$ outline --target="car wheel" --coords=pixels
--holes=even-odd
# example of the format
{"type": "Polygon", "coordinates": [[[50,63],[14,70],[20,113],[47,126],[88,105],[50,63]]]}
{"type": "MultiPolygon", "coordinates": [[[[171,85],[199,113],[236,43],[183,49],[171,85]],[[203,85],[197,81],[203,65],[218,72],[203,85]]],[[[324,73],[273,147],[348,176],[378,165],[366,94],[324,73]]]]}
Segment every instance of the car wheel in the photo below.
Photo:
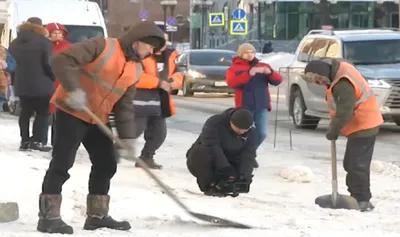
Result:
{"type": "Polygon", "coordinates": [[[190,97],[194,95],[194,92],[191,91],[191,87],[189,83],[188,84],[187,80],[184,80],[183,83],[182,88],[183,96],[186,97],[190,97]]]}
{"type": "Polygon", "coordinates": [[[316,129],[320,120],[320,118],[310,116],[305,114],[306,108],[307,110],[305,103],[304,104],[304,99],[300,90],[297,90],[292,94],[291,99],[290,107],[291,111],[293,124],[294,124],[296,128],[312,129],[316,129]]]}
{"type": "Polygon", "coordinates": [[[172,90],[171,93],[171,95],[177,95],[179,91],[180,90],[172,90]]]}

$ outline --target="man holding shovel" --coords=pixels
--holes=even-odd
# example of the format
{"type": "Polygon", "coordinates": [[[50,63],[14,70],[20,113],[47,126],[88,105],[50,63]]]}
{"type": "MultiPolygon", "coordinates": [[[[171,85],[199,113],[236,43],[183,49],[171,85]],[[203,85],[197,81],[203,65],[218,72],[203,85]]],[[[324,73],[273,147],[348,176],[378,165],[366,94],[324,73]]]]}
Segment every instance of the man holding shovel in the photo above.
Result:
{"type": "Polygon", "coordinates": [[[330,110],[331,121],[326,136],[328,140],[333,141],[337,140],[339,135],[348,137],[343,164],[344,168],[347,173],[346,178],[346,184],[351,195],[358,203],[359,211],[369,211],[375,208],[370,201],[371,197],[370,186],[370,168],[376,137],[379,131],[379,127],[383,122],[383,120],[377,104],[376,97],[365,79],[357,69],[350,63],[333,59],[327,60],[315,60],[307,64],[304,71],[305,74],[304,79],[310,82],[326,86],[326,101],[330,110]]]}
{"type": "Polygon", "coordinates": [[[55,125],[56,135],[53,148],[52,159],[43,181],[42,192],[39,197],[39,219],[37,230],[46,233],[73,234],[73,228],[63,221],[60,214],[60,209],[62,198],[61,193],[63,184],[71,177],[68,172],[74,163],[76,154],[81,142],[87,151],[92,165],[89,180],[87,200],[87,216],[84,226],[84,230],[94,230],[100,228],[108,228],[118,230],[127,230],[131,228],[128,222],[115,220],[108,214],[110,198],[108,194],[111,180],[117,170],[117,166],[113,141],[97,126],[108,124],[108,117],[112,110],[115,114],[115,122],[119,137],[126,142],[128,153],[133,153],[134,124],[133,99],[135,90],[134,86],[142,72],[141,60],[150,55],[165,44],[164,34],[157,25],[149,21],[144,21],[133,27],[118,39],[98,37],[70,46],[52,58],[52,68],[60,83],[51,101],[57,107],[55,125]]]}

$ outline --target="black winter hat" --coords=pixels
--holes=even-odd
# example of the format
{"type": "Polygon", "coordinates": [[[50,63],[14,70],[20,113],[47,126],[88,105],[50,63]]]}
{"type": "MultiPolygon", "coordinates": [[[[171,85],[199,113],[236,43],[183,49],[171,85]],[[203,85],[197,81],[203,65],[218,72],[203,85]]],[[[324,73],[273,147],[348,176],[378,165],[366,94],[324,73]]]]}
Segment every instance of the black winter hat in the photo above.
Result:
{"type": "Polygon", "coordinates": [[[149,36],[141,38],[140,37],[139,41],[150,45],[154,47],[155,49],[159,49],[163,47],[166,41],[165,40],[165,39],[154,36],[149,36]]]}
{"type": "Polygon", "coordinates": [[[249,129],[253,124],[253,116],[251,112],[248,109],[244,108],[238,108],[233,112],[231,116],[230,121],[233,125],[240,129],[249,129]]]}
{"type": "Polygon", "coordinates": [[[313,60],[308,63],[305,68],[304,73],[305,74],[309,72],[318,74],[322,76],[324,76],[330,79],[331,71],[331,65],[328,63],[324,61],[318,60],[313,60]]]}
{"type": "Polygon", "coordinates": [[[41,26],[43,25],[42,22],[41,18],[37,17],[31,17],[27,19],[27,23],[28,21],[29,23],[41,26]]]}

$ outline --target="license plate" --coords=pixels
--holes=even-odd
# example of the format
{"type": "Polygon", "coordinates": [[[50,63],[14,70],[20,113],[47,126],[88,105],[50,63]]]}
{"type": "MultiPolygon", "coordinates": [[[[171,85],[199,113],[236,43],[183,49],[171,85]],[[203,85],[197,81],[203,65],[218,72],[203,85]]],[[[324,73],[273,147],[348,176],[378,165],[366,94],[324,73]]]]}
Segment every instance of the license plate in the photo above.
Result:
{"type": "Polygon", "coordinates": [[[219,82],[215,82],[214,85],[218,87],[222,87],[227,86],[227,83],[224,81],[217,81],[219,82]]]}

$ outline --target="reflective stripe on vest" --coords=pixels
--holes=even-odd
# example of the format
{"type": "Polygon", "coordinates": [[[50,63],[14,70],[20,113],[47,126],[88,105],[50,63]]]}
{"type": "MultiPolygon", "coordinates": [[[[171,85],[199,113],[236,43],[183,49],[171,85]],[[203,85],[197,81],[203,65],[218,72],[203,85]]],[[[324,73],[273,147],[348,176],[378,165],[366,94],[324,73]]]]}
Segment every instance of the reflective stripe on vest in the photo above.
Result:
{"type": "MultiPolygon", "coordinates": [[[[369,88],[366,87],[365,84],[360,81],[356,79],[352,79],[355,78],[351,75],[347,73],[343,73],[341,77],[345,77],[352,82],[357,85],[361,93],[361,94],[360,98],[356,101],[356,105],[357,105],[363,102],[369,98],[369,97],[374,96],[374,92],[369,88]]],[[[330,96],[327,96],[327,103],[330,110],[336,110],[336,104],[334,100],[332,93],[331,92],[330,96]]],[[[338,82],[340,78],[339,79],[333,82],[330,86],[331,89],[337,82],[338,82]]]]}
{"type": "MultiPolygon", "coordinates": [[[[125,90],[116,87],[105,80],[97,76],[97,75],[102,69],[106,62],[110,59],[114,52],[115,48],[115,44],[111,43],[104,54],[104,57],[102,57],[91,71],[92,72],[89,72],[81,68],[79,70],[80,72],[104,88],[111,91],[113,93],[117,94],[121,96],[125,93],[125,90]]],[[[136,69],[136,80],[134,84],[138,81],[143,69],[142,65],[140,63],[136,63],[135,65],[136,69]]]]}
{"type": "Polygon", "coordinates": [[[134,100],[133,99],[133,103],[134,105],[143,106],[159,106],[161,105],[160,101],[152,100],[148,101],[134,100]]]}

